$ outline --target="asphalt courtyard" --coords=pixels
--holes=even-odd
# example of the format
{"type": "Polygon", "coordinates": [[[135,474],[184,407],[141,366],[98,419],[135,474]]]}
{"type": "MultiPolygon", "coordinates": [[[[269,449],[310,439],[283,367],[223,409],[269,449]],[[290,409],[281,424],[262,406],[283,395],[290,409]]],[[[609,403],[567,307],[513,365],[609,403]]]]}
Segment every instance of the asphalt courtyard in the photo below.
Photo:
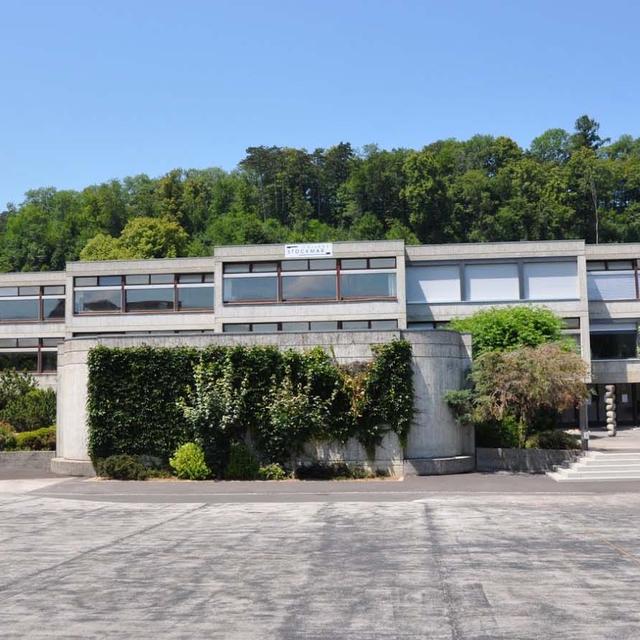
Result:
{"type": "Polygon", "coordinates": [[[159,638],[466,639],[617,640],[640,638],[640,484],[560,485],[544,477],[469,474],[465,476],[372,482],[194,483],[164,482],[126,483],[54,478],[0,480],[0,637],[4,639],[73,638],[159,638]]]}

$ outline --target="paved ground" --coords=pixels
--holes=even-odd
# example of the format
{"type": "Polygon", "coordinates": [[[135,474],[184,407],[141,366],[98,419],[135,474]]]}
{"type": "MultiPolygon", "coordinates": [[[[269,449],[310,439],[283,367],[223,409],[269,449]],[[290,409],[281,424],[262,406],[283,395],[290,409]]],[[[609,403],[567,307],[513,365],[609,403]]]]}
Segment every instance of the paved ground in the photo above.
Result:
{"type": "Polygon", "coordinates": [[[557,484],[544,478],[471,475],[454,478],[374,483],[269,483],[110,483],[93,481],[37,479],[0,482],[0,636],[3,640],[51,638],[189,638],[226,639],[246,638],[514,640],[619,640],[640,638],[640,483],[628,483],[625,492],[546,491],[557,484]]]}

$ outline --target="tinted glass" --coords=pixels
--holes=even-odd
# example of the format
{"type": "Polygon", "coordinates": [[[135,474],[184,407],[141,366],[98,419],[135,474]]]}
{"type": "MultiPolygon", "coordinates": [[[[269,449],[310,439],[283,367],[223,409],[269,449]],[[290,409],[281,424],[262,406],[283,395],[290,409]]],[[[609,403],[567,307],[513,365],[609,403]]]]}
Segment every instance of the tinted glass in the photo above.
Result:
{"type": "Polygon", "coordinates": [[[305,332],[309,330],[309,324],[306,322],[283,322],[282,325],[282,331],[287,332],[305,332]]]}
{"type": "Polygon", "coordinates": [[[74,313],[99,312],[113,312],[121,310],[121,294],[120,290],[87,291],[77,290],[74,295],[74,313]]]}
{"type": "Polygon", "coordinates": [[[57,347],[64,340],[61,338],[43,338],[42,341],[42,346],[45,347],[57,347]]]}
{"type": "Polygon", "coordinates": [[[23,296],[38,296],[40,293],[40,288],[37,286],[33,286],[29,287],[19,287],[18,295],[23,296]]]}
{"type": "Polygon", "coordinates": [[[637,338],[635,332],[614,332],[612,333],[593,333],[590,336],[592,359],[628,359],[637,357],[637,338]]]}
{"type": "Polygon", "coordinates": [[[258,273],[269,272],[277,272],[277,263],[271,262],[259,262],[257,263],[253,263],[252,268],[252,272],[258,273]]]}
{"type": "Polygon", "coordinates": [[[286,260],[281,262],[281,271],[304,271],[308,270],[309,266],[307,260],[286,260]]]}
{"type": "Polygon", "coordinates": [[[125,283],[128,285],[143,285],[149,283],[149,275],[126,275],[125,278],[125,283]]]}
{"type": "Polygon", "coordinates": [[[204,286],[198,287],[178,288],[178,306],[179,310],[198,309],[208,309],[212,310],[214,306],[214,286],[204,286]]]}
{"type": "Polygon", "coordinates": [[[278,323],[257,323],[253,325],[253,333],[274,333],[278,331],[278,323]]]}
{"type": "Polygon", "coordinates": [[[0,296],[4,297],[7,296],[17,296],[18,294],[18,288],[16,287],[0,287],[0,296]]]}
{"type": "Polygon", "coordinates": [[[395,274],[389,273],[367,273],[365,274],[341,274],[341,296],[344,298],[355,298],[362,297],[366,298],[385,297],[396,297],[396,278],[395,274]]]}
{"type": "Polygon", "coordinates": [[[224,281],[224,302],[251,301],[277,301],[277,276],[271,277],[241,278],[226,278],[224,281]]]}
{"type": "Polygon", "coordinates": [[[319,321],[315,322],[310,322],[310,331],[332,331],[338,329],[338,323],[329,321],[319,321]]]}
{"type": "Polygon", "coordinates": [[[250,324],[243,324],[237,323],[239,324],[223,324],[223,332],[229,332],[233,333],[248,332],[250,331],[250,324]]]}
{"type": "Polygon", "coordinates": [[[597,270],[605,270],[607,264],[603,261],[588,261],[587,264],[587,269],[588,271],[597,270]]]}
{"type": "Polygon", "coordinates": [[[196,273],[194,274],[180,274],[178,277],[178,283],[202,283],[202,274],[196,273]]]}
{"type": "Polygon", "coordinates": [[[392,257],[393,258],[370,258],[369,263],[370,268],[395,268],[396,264],[396,259],[392,257]]]}
{"type": "Polygon", "coordinates": [[[129,289],[125,291],[126,299],[126,307],[127,311],[162,311],[173,310],[174,306],[174,290],[171,286],[170,288],[138,289],[129,289]]]}
{"type": "Polygon", "coordinates": [[[43,295],[65,295],[65,288],[63,285],[55,286],[47,286],[43,287],[43,295]]]}
{"type": "Polygon", "coordinates": [[[45,320],[52,319],[64,319],[65,313],[65,301],[64,297],[59,299],[43,299],[43,314],[45,320]]]}
{"type": "Polygon", "coordinates": [[[39,301],[26,299],[24,300],[0,300],[0,320],[14,320],[18,321],[39,320],[39,301]]]}
{"type": "Polygon", "coordinates": [[[564,327],[567,329],[579,329],[580,327],[580,318],[564,318],[563,321],[564,327]]]}
{"type": "Polygon", "coordinates": [[[341,269],[347,270],[352,269],[367,269],[367,259],[341,259],[341,269]]]}
{"type": "Polygon", "coordinates": [[[17,345],[17,340],[13,338],[3,338],[1,339],[0,340],[0,348],[15,348],[17,345]]]}
{"type": "Polygon", "coordinates": [[[342,330],[365,330],[369,329],[369,325],[368,321],[342,321],[342,330]]]}
{"type": "Polygon", "coordinates": [[[250,269],[250,264],[246,263],[229,263],[224,265],[224,273],[248,273],[250,269]]]}
{"type": "Polygon", "coordinates": [[[282,296],[283,300],[302,300],[325,299],[336,299],[336,277],[333,275],[301,275],[299,276],[282,276],[282,296]]]}
{"type": "Polygon", "coordinates": [[[388,330],[397,329],[397,320],[371,320],[371,329],[378,330],[388,330]]]}
{"type": "Polygon", "coordinates": [[[607,262],[607,269],[612,270],[631,270],[634,268],[634,264],[632,260],[613,260],[607,262]]]}
{"type": "Polygon", "coordinates": [[[21,348],[35,347],[39,347],[39,338],[19,338],[17,341],[17,346],[21,348]]]}
{"type": "Polygon", "coordinates": [[[98,279],[98,286],[120,286],[122,281],[122,276],[100,276],[98,279]]]}
{"type": "Polygon", "coordinates": [[[209,283],[213,283],[214,281],[214,274],[212,273],[207,273],[203,274],[203,281],[209,283]]]}
{"type": "Polygon", "coordinates": [[[98,282],[97,277],[76,277],[74,281],[76,287],[97,286],[98,282]]]}
{"type": "Polygon", "coordinates": [[[150,284],[172,284],[174,281],[174,274],[151,274],[150,277],[150,284]]]}
{"type": "Polygon", "coordinates": [[[57,369],[57,351],[42,351],[41,354],[42,372],[55,372],[57,369]]]}
{"type": "Polygon", "coordinates": [[[0,369],[13,369],[21,371],[28,371],[33,372],[37,371],[37,352],[27,353],[4,353],[0,352],[0,369]]]}
{"type": "Polygon", "coordinates": [[[310,270],[336,270],[336,259],[315,259],[309,261],[309,266],[310,270]]]}

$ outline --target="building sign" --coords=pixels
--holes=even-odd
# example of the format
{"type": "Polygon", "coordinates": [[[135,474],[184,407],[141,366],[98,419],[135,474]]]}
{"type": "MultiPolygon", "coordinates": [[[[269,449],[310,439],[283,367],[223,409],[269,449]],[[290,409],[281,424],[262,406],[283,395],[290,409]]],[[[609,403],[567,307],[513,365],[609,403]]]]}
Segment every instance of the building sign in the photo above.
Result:
{"type": "Polygon", "coordinates": [[[331,257],[333,254],[332,243],[314,243],[312,244],[295,244],[285,245],[285,258],[299,258],[303,257],[307,258],[322,257],[331,257]]]}

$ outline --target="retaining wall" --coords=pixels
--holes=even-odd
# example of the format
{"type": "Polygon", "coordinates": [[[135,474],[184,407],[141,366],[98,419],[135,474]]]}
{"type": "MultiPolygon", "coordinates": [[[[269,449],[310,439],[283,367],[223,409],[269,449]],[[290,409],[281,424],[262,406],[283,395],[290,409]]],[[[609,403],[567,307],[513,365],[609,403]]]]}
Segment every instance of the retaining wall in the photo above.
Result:
{"type": "Polygon", "coordinates": [[[504,471],[534,473],[543,473],[553,470],[564,463],[573,462],[583,454],[580,450],[555,450],[533,449],[487,448],[476,448],[476,470],[488,472],[495,471],[504,471]]]}

